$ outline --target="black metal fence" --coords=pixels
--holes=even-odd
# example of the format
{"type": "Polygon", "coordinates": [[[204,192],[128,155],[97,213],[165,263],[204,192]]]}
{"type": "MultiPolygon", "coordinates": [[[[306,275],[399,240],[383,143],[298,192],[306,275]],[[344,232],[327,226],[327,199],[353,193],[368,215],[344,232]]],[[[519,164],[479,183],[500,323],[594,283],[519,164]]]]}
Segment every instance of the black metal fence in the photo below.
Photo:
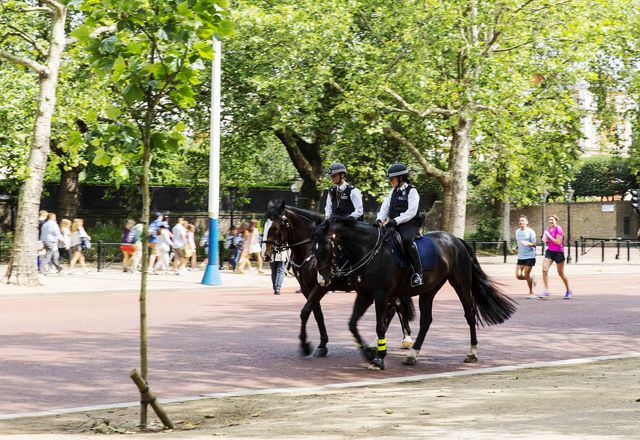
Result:
{"type": "Polygon", "coordinates": [[[469,242],[476,256],[496,256],[503,255],[503,262],[506,263],[509,252],[508,245],[507,241],[479,241],[473,240],[469,242]]]}
{"type": "Polygon", "coordinates": [[[640,260],[640,241],[636,240],[630,240],[618,238],[608,238],[582,237],[574,242],[575,250],[575,262],[578,263],[580,257],[592,256],[596,254],[600,257],[600,261],[603,262],[608,258],[612,258],[616,260],[625,260],[628,262],[632,261],[634,253],[638,252],[638,257],[640,260]]]}

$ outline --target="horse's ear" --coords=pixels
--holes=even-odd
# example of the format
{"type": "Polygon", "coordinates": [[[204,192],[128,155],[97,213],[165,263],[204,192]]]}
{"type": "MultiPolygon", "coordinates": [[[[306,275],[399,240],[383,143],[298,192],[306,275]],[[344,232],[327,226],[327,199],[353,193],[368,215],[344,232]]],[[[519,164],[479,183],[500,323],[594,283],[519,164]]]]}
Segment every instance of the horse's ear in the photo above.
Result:
{"type": "Polygon", "coordinates": [[[284,200],[281,200],[278,208],[278,212],[280,215],[284,213],[286,207],[285,202],[284,200]]]}
{"type": "Polygon", "coordinates": [[[328,220],[324,220],[320,225],[320,229],[322,232],[323,233],[327,233],[329,229],[330,225],[330,223],[328,220]]]}

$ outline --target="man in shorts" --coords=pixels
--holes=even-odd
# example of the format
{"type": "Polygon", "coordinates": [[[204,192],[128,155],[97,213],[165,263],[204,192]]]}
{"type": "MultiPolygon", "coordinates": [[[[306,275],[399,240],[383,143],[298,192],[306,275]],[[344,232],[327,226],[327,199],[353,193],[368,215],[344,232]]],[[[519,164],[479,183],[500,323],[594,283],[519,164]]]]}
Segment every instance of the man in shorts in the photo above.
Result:
{"type": "Polygon", "coordinates": [[[180,217],[172,230],[173,250],[174,251],[173,270],[177,276],[183,272],[186,265],[185,250],[185,246],[187,242],[185,223],[184,217],[180,217]]]}
{"type": "Polygon", "coordinates": [[[518,257],[516,271],[516,278],[520,280],[526,280],[527,282],[529,291],[527,299],[537,299],[532,290],[535,285],[531,272],[536,263],[536,257],[535,253],[536,243],[536,233],[532,229],[528,227],[528,220],[526,216],[522,215],[518,220],[519,227],[515,232],[515,238],[517,243],[518,257]]]}

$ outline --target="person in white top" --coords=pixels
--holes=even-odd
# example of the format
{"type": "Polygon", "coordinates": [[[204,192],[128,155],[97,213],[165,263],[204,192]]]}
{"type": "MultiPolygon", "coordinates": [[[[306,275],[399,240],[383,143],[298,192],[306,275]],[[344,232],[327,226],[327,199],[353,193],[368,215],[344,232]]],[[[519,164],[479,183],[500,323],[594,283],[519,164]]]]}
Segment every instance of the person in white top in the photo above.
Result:
{"type": "Polygon", "coordinates": [[[413,272],[411,279],[411,286],[415,287],[423,284],[421,275],[422,269],[419,253],[414,240],[419,231],[418,209],[420,198],[418,191],[409,181],[409,170],[402,164],[394,164],[389,167],[387,175],[393,188],[383,202],[377,216],[377,224],[396,228],[402,239],[403,245],[409,257],[413,272]]]}
{"type": "Polygon", "coordinates": [[[185,249],[187,242],[187,232],[184,218],[180,217],[172,229],[172,237],[174,254],[173,267],[176,274],[180,274],[180,271],[186,266],[185,249]]]}
{"type": "Polygon", "coordinates": [[[362,196],[360,190],[353,185],[346,183],[346,177],[347,171],[345,166],[340,163],[334,163],[329,168],[327,173],[331,178],[333,185],[329,190],[326,201],[325,208],[325,217],[328,219],[334,216],[350,216],[358,220],[362,220],[363,210],[362,196]]]}
{"type": "Polygon", "coordinates": [[[170,264],[170,252],[171,248],[174,244],[171,238],[171,234],[169,230],[164,226],[166,225],[161,224],[157,232],[157,237],[156,248],[158,252],[158,262],[156,266],[156,270],[163,270],[168,271],[170,264]]]}

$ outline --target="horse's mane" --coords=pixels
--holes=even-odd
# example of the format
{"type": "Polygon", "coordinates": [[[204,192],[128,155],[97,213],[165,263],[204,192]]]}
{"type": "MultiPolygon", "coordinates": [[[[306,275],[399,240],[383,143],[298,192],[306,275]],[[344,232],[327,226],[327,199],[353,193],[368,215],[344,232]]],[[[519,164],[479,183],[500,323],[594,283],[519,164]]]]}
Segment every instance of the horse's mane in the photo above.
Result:
{"type": "Polygon", "coordinates": [[[324,215],[320,214],[316,212],[300,208],[290,206],[286,205],[285,209],[293,212],[297,214],[308,218],[316,223],[320,223],[320,222],[324,221],[324,215]]]}
{"type": "Polygon", "coordinates": [[[324,220],[324,216],[316,212],[304,209],[291,206],[285,204],[283,200],[278,199],[278,200],[269,201],[267,208],[266,215],[267,219],[268,218],[274,219],[278,217],[282,214],[283,210],[288,210],[298,215],[306,218],[315,223],[320,223],[324,220]]]}
{"type": "Polygon", "coordinates": [[[334,217],[330,219],[331,223],[337,225],[341,225],[358,230],[363,231],[371,232],[374,227],[367,223],[362,222],[357,220],[351,216],[344,216],[340,217],[334,217]]]}

